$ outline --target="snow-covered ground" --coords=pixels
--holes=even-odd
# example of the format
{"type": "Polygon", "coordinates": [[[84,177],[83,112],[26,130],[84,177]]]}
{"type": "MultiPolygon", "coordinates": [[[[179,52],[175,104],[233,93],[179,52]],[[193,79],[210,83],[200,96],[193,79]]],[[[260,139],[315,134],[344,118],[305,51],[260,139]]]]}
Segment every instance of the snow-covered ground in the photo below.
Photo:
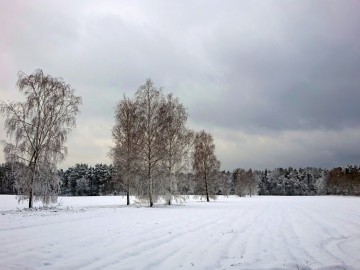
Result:
{"type": "Polygon", "coordinates": [[[222,197],[210,203],[192,200],[183,205],[164,206],[158,205],[154,208],[136,206],[128,207],[122,205],[125,201],[125,197],[62,197],[58,209],[32,211],[20,210],[14,196],[0,196],[0,269],[189,269],[360,269],[360,198],[350,197],[241,197],[222,197]]]}

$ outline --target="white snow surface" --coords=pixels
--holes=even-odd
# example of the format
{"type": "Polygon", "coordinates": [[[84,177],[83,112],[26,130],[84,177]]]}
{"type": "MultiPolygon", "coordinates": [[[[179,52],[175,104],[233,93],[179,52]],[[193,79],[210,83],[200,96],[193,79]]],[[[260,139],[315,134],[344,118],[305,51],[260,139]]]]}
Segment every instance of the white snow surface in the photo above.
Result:
{"type": "Polygon", "coordinates": [[[29,210],[23,209],[27,204],[18,205],[15,196],[0,195],[0,269],[193,269],[360,269],[360,198],[327,196],[311,197],[275,197],[259,196],[242,198],[238,197],[222,197],[210,203],[193,199],[182,205],[165,206],[160,204],[153,208],[139,205],[125,206],[125,198],[120,196],[100,197],[60,197],[61,204],[54,208],[29,210]]]}

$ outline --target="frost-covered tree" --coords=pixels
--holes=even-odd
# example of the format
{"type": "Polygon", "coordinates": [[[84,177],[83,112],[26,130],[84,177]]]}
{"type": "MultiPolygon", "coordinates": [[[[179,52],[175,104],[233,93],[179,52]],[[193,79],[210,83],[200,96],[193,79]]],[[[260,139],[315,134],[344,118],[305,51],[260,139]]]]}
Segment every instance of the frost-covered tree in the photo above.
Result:
{"type": "Polygon", "coordinates": [[[161,128],[162,138],[161,142],[163,146],[163,150],[162,162],[165,172],[165,199],[168,205],[171,205],[172,200],[183,200],[178,188],[178,180],[177,176],[185,169],[188,164],[191,149],[193,142],[194,133],[186,127],[186,124],[188,115],[183,105],[179,102],[178,98],[174,98],[173,94],[168,94],[160,107],[159,114],[161,128]]]}
{"type": "Polygon", "coordinates": [[[62,78],[55,78],[50,75],[46,75],[40,69],[29,75],[19,71],[17,85],[19,91],[25,95],[25,101],[19,102],[1,102],[0,107],[0,111],[5,117],[5,129],[8,135],[14,142],[3,142],[5,145],[4,150],[6,160],[10,162],[19,162],[27,165],[17,170],[17,181],[16,186],[20,193],[19,200],[29,199],[29,208],[33,207],[33,200],[42,200],[44,203],[56,200],[58,180],[55,165],[64,159],[67,153],[67,150],[64,144],[70,131],[75,127],[76,121],[76,116],[79,112],[79,107],[81,103],[81,98],[74,95],[74,91],[69,84],[66,84],[62,78]]]}
{"type": "Polygon", "coordinates": [[[134,101],[125,96],[116,106],[115,111],[115,124],[112,131],[112,134],[115,145],[111,150],[110,155],[113,159],[113,163],[116,169],[115,180],[117,186],[121,185],[123,189],[125,189],[127,197],[127,205],[130,205],[130,191],[135,188],[136,184],[137,174],[139,162],[139,152],[141,144],[143,124],[140,121],[139,107],[137,105],[134,101]]]}
{"type": "Polygon", "coordinates": [[[159,112],[164,98],[161,89],[157,89],[149,78],[145,84],[140,87],[135,94],[135,98],[139,111],[138,110],[141,124],[141,141],[138,158],[139,164],[138,171],[140,174],[140,179],[136,188],[139,197],[148,201],[151,208],[154,204],[164,192],[164,184],[163,171],[160,165],[164,155],[164,148],[162,128],[160,121],[159,112]]]}
{"type": "Polygon", "coordinates": [[[220,167],[220,161],[217,160],[215,153],[215,146],[212,135],[203,130],[195,134],[194,146],[194,150],[192,158],[192,165],[194,173],[194,178],[196,182],[196,189],[197,195],[202,197],[206,197],[206,200],[210,202],[210,198],[216,198],[215,190],[215,186],[217,181],[220,167]]]}

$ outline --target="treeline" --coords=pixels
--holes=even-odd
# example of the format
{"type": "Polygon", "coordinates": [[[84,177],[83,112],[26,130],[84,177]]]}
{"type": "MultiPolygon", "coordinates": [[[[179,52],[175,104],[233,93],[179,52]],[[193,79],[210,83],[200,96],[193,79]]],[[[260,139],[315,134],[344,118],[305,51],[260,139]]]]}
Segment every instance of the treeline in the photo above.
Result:
{"type": "MultiPolygon", "coordinates": [[[[252,170],[236,169],[232,172],[226,171],[219,172],[216,182],[212,187],[211,194],[222,195],[236,195],[240,196],[253,195],[283,195],[287,196],[304,195],[353,195],[360,196],[360,166],[348,166],[343,168],[340,167],[329,170],[318,168],[302,168],[298,169],[290,168],[278,168],[273,170],[253,171],[252,170]]],[[[97,164],[93,167],[86,164],[78,164],[65,170],[59,170],[58,172],[60,187],[60,195],[65,196],[89,196],[112,195],[125,195],[127,190],[120,172],[116,172],[113,165],[97,164]]],[[[0,194],[16,194],[15,183],[15,175],[10,164],[6,163],[0,165],[0,194]]],[[[179,193],[183,195],[196,195],[200,191],[197,185],[193,173],[180,173],[173,179],[177,179],[176,183],[179,193]]]]}
{"type": "MultiPolygon", "coordinates": [[[[300,195],[360,195],[360,166],[348,166],[344,168],[339,167],[331,170],[310,167],[297,169],[291,168],[279,168],[272,170],[255,171],[237,168],[233,172],[225,171],[219,172],[215,182],[211,187],[213,189],[208,193],[219,195],[236,195],[240,196],[251,195],[283,195],[287,196],[300,195]]],[[[123,172],[116,171],[112,165],[98,164],[93,167],[83,164],[78,164],[64,171],[60,169],[59,173],[61,184],[61,195],[80,196],[87,196],[125,194],[127,190],[123,172]]],[[[186,173],[180,172],[174,178],[179,194],[186,195],[192,195],[201,194],[202,188],[197,185],[198,181],[193,173],[186,173]]]]}

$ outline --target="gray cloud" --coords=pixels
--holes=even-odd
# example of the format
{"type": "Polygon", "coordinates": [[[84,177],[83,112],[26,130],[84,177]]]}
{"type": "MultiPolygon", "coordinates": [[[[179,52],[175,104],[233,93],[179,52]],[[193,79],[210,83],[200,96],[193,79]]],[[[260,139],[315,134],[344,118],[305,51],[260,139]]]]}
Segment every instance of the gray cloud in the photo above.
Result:
{"type": "MultiPolygon", "coordinates": [[[[325,12],[321,7],[315,8],[307,6],[303,12],[290,12],[284,15],[285,9],[278,13],[274,13],[275,21],[267,26],[254,20],[254,33],[247,36],[241,34],[243,29],[239,27],[234,30],[221,27],[215,38],[208,43],[208,49],[215,62],[225,67],[224,86],[224,98],[213,104],[201,107],[194,111],[194,117],[201,119],[211,115],[209,124],[220,123],[228,127],[232,126],[253,131],[260,130],[314,129],[318,128],[333,129],[355,126],[359,126],[360,110],[356,105],[360,99],[360,53],[357,45],[360,41],[360,36],[351,31],[360,26],[360,21],[349,17],[347,12],[341,13],[344,9],[335,10],[330,14],[325,12]],[[350,26],[348,20],[353,21],[350,26]]],[[[352,12],[355,18],[356,14],[352,12]]]]}
{"type": "MultiPolygon", "coordinates": [[[[263,168],[274,166],[302,166],[306,165],[323,166],[360,162],[356,146],[360,135],[360,48],[360,37],[357,33],[360,28],[359,6],[356,2],[332,1],[299,1],[291,4],[281,1],[188,1],[77,1],[39,2],[35,5],[16,1],[3,1],[0,13],[0,62],[0,99],[20,99],[19,95],[15,93],[16,73],[20,70],[30,73],[39,68],[52,75],[62,77],[75,88],[84,101],[81,115],[78,120],[78,127],[69,140],[69,157],[64,165],[71,165],[76,162],[110,162],[106,155],[111,143],[111,130],[114,104],[125,94],[132,95],[149,76],[155,84],[175,93],[188,109],[190,115],[189,124],[193,129],[208,129],[216,136],[218,153],[222,160],[224,168],[231,169],[240,165],[263,168]],[[291,142],[283,140],[290,134],[295,134],[291,142]],[[345,140],[348,147],[343,147],[345,140]]],[[[0,138],[5,137],[0,130],[0,138]]]]}

